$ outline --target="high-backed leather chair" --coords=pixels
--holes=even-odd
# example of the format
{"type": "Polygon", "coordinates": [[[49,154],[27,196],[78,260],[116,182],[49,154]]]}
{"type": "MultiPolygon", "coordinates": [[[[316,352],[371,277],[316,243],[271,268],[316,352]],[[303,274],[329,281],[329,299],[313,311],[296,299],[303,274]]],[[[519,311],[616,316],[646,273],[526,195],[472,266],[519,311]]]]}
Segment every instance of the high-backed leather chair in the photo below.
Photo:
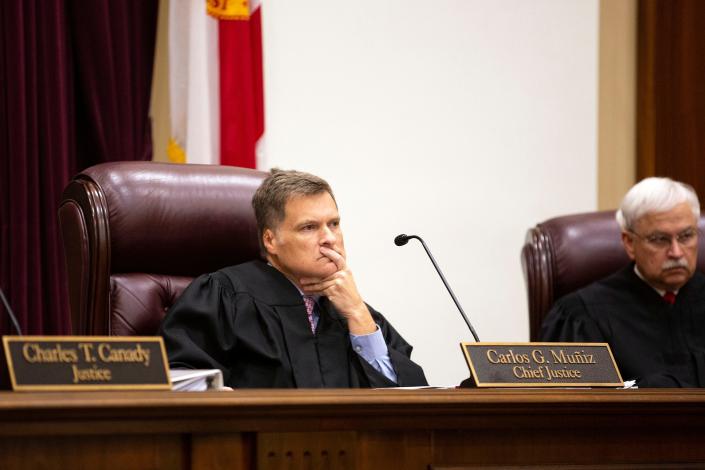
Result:
{"type": "MultiPolygon", "coordinates": [[[[543,320],[557,299],[616,271],[630,262],[621,242],[621,231],[615,219],[615,211],[603,211],[558,217],[547,220],[528,230],[521,254],[521,259],[528,296],[530,337],[531,341],[538,341],[543,320]]],[[[698,269],[705,272],[705,236],[699,238],[698,269]]],[[[705,219],[702,215],[698,223],[702,234],[705,227],[705,219]]]]}
{"type": "Polygon", "coordinates": [[[155,335],[164,314],[193,278],[201,274],[259,257],[256,223],[251,205],[252,195],[267,174],[261,171],[214,165],[186,165],[150,162],[115,162],[93,166],[76,175],[65,189],[59,209],[59,218],[66,256],[73,333],[83,335],[155,335]]]}

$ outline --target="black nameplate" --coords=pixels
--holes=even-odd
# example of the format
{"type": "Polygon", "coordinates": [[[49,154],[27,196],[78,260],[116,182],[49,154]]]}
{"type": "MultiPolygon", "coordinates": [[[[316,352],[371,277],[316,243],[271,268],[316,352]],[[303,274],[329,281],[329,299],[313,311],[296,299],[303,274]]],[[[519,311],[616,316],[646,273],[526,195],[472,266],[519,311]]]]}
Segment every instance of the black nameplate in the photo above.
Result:
{"type": "Polygon", "coordinates": [[[460,343],[471,372],[472,379],[477,387],[620,387],[624,385],[608,344],[604,343],[485,343],[460,343]]]}
{"type": "Polygon", "coordinates": [[[3,344],[13,390],[20,391],[124,390],[169,390],[171,386],[163,341],[161,337],[29,336],[2,336],[3,344]]]}

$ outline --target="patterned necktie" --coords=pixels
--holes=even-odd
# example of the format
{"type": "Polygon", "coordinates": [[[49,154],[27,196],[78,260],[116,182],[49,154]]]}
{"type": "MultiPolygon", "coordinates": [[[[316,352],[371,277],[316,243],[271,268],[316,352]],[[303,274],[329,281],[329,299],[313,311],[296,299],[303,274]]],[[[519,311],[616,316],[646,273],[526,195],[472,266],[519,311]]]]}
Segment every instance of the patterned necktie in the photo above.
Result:
{"type": "Polygon", "coordinates": [[[663,300],[669,304],[672,305],[674,304],[676,299],[676,295],[672,292],[670,291],[666,291],[663,296],[663,300]]]}
{"type": "Polygon", "coordinates": [[[315,301],[313,297],[309,296],[303,296],[303,300],[305,305],[309,323],[310,323],[311,330],[315,335],[315,325],[313,315],[315,305],[315,301]]]}

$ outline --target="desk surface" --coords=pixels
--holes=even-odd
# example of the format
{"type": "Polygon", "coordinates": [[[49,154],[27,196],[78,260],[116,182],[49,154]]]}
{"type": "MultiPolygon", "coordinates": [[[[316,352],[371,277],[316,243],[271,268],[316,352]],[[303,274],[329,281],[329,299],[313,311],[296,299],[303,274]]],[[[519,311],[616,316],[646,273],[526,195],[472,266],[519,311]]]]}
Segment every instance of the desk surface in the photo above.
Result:
{"type": "MultiPolygon", "coordinates": [[[[175,453],[189,456],[172,464],[176,468],[197,468],[198,455],[212,456],[234,445],[244,457],[240,468],[287,468],[273,464],[276,455],[312,455],[309,446],[318,445],[329,459],[331,445],[349,460],[340,468],[373,468],[369,462],[390,463],[389,451],[398,468],[422,468],[477,464],[517,465],[598,462],[617,468],[669,463],[665,468],[705,468],[705,390],[502,389],[344,390],[238,390],[230,392],[145,392],[0,393],[0,434],[18,463],[28,455],[43,453],[62,459],[63,443],[80,439],[86,443],[82,454],[90,455],[92,448],[106,445],[104,436],[126,441],[132,450],[149,435],[152,443],[140,452],[152,459],[178,447],[187,446],[190,450],[175,453]],[[219,443],[211,449],[201,438],[205,435],[219,443]],[[47,451],[47,436],[59,444],[47,451]],[[23,439],[37,440],[29,446],[23,439]]],[[[75,456],[66,465],[83,465],[84,461],[75,456]]],[[[24,468],[10,465],[2,468],[24,468]]]]}
{"type": "MultiPolygon", "coordinates": [[[[529,389],[432,389],[410,390],[387,389],[377,390],[352,389],[334,390],[305,389],[301,390],[239,390],[228,392],[161,392],[157,391],[36,393],[0,392],[0,435],[30,432],[58,432],[50,427],[57,421],[63,427],[70,421],[98,421],[107,419],[127,422],[156,420],[154,426],[169,418],[169,423],[163,425],[166,431],[183,432],[207,419],[212,430],[215,424],[232,431],[250,431],[312,429],[416,428],[420,427],[471,428],[487,421],[502,422],[523,418],[530,421],[540,417],[542,422],[547,423],[554,419],[562,420],[569,416],[574,420],[594,422],[600,416],[628,420],[646,425],[651,422],[676,424],[683,420],[705,422],[705,390],[697,389],[667,390],[660,389],[624,390],[600,389],[583,390],[529,389]]],[[[88,428],[86,432],[101,433],[98,425],[88,428]]]]}

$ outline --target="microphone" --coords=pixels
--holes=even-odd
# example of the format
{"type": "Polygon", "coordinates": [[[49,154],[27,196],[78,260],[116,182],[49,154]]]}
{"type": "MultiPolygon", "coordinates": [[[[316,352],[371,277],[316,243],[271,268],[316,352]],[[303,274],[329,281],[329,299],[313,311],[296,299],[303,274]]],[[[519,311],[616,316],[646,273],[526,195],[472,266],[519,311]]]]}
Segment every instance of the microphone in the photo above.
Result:
{"type": "Polygon", "coordinates": [[[401,234],[396,237],[395,236],[394,242],[396,246],[401,246],[406,245],[411,237],[404,234],[401,234]]]}
{"type": "Polygon", "coordinates": [[[418,239],[422,245],[445,286],[464,320],[473,336],[476,342],[480,342],[478,335],[465,314],[460,304],[446,280],[444,276],[431,253],[422,238],[416,235],[411,235],[401,234],[395,237],[394,242],[396,246],[402,246],[407,244],[410,239],[418,239]]]}
{"type": "Polygon", "coordinates": [[[17,320],[3,292],[2,288],[0,288],[0,297],[8,315],[12,321],[13,325],[19,336],[23,336],[17,320]]]}

